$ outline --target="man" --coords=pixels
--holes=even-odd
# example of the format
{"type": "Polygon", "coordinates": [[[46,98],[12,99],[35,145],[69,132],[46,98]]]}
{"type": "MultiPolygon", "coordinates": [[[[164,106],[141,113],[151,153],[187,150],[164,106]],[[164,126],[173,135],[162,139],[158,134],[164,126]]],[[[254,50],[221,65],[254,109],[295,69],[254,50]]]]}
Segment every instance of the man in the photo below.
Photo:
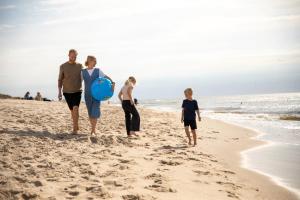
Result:
{"type": "Polygon", "coordinates": [[[61,65],[60,68],[58,82],[58,99],[61,100],[62,98],[62,91],[69,108],[70,109],[73,122],[73,134],[77,134],[77,133],[79,129],[78,121],[79,117],[79,105],[80,105],[82,89],[81,90],[82,85],[81,76],[81,71],[83,67],[82,64],[76,62],[77,54],[78,54],[76,50],[75,49],[71,49],[70,51],[69,49],[69,61],[61,65]]]}

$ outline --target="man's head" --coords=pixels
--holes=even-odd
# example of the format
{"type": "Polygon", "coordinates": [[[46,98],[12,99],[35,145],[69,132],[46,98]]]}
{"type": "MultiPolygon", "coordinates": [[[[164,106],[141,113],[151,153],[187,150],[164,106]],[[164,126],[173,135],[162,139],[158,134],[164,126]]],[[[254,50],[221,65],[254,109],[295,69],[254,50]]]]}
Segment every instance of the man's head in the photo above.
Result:
{"type": "Polygon", "coordinates": [[[188,88],[184,90],[185,97],[188,99],[192,99],[193,91],[191,88],[188,88]]]}
{"type": "Polygon", "coordinates": [[[74,49],[70,49],[69,52],[68,57],[69,55],[69,62],[71,63],[75,63],[76,62],[77,54],[78,54],[76,50],[74,49]]]}

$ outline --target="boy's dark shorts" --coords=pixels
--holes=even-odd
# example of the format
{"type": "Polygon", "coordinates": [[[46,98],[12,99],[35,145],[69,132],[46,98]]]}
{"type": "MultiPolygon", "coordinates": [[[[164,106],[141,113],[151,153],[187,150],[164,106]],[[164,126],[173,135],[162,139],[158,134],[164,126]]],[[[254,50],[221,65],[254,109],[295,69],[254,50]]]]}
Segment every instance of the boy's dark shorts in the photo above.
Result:
{"type": "Polygon", "coordinates": [[[81,99],[81,96],[82,92],[77,92],[73,93],[63,93],[64,96],[70,110],[74,110],[73,109],[74,106],[78,106],[79,107],[81,99]]]}
{"type": "Polygon", "coordinates": [[[184,127],[190,126],[191,128],[191,130],[193,130],[197,129],[197,124],[195,119],[193,120],[184,120],[184,127]]]}

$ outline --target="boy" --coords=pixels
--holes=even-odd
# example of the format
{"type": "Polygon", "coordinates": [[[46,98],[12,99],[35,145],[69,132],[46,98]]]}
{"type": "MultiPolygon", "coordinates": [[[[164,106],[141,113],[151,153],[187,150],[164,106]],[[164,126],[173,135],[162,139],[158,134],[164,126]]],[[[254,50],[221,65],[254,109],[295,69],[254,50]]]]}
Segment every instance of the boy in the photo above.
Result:
{"type": "Polygon", "coordinates": [[[186,98],[187,99],[183,100],[182,107],[182,113],[181,122],[184,123],[185,131],[189,141],[189,145],[191,145],[191,139],[189,129],[189,127],[191,127],[191,131],[193,136],[194,146],[198,145],[197,144],[196,131],[197,127],[196,118],[196,112],[198,116],[198,120],[201,121],[201,119],[197,101],[192,98],[193,92],[191,88],[187,88],[184,92],[186,98]]]}

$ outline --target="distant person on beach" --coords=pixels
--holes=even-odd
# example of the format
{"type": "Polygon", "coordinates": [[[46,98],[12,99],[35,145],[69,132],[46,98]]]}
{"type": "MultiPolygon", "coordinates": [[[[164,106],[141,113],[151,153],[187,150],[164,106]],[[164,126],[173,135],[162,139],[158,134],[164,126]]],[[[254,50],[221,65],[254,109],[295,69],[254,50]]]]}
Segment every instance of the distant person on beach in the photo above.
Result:
{"type": "Polygon", "coordinates": [[[84,93],[85,101],[88,112],[89,118],[91,125],[91,135],[92,135],[96,134],[96,130],[97,120],[100,116],[100,101],[94,99],[91,95],[91,86],[94,80],[100,77],[104,77],[108,79],[112,82],[112,89],[114,90],[115,83],[113,82],[111,78],[104,74],[99,68],[95,68],[97,62],[95,57],[93,56],[88,56],[86,61],[85,64],[86,68],[82,70],[82,80],[83,78],[85,88],[84,93]]]}
{"type": "Polygon", "coordinates": [[[140,130],[140,117],[138,112],[135,106],[135,104],[134,100],[132,96],[132,92],[136,83],[136,79],[134,77],[130,76],[120,91],[118,95],[119,98],[122,104],[122,108],[123,108],[125,115],[125,119],[126,129],[128,137],[131,137],[132,135],[136,135],[136,132],[140,130]]]}
{"type": "Polygon", "coordinates": [[[62,101],[62,91],[64,96],[70,110],[73,122],[73,134],[77,134],[77,133],[79,129],[78,121],[79,117],[79,107],[81,99],[81,95],[82,91],[81,89],[82,85],[81,76],[81,71],[83,67],[82,64],[76,62],[76,59],[78,54],[76,50],[72,48],[69,52],[68,57],[69,55],[69,60],[60,66],[58,81],[58,99],[62,101]]]}
{"type": "Polygon", "coordinates": [[[193,136],[194,146],[198,145],[197,144],[197,140],[196,131],[197,127],[196,118],[196,112],[198,116],[198,120],[201,121],[201,119],[197,101],[193,99],[192,94],[193,96],[193,91],[191,88],[187,88],[184,92],[184,94],[186,98],[187,99],[183,100],[182,107],[182,115],[181,120],[183,124],[184,122],[185,131],[188,138],[188,144],[191,145],[191,140],[189,128],[191,128],[191,131],[193,136]]]}
{"type": "Polygon", "coordinates": [[[33,97],[30,96],[30,92],[28,90],[24,96],[24,99],[27,100],[33,100],[33,97]]]}
{"type": "Polygon", "coordinates": [[[137,105],[138,105],[138,101],[135,97],[134,99],[134,104],[137,105]]]}
{"type": "Polygon", "coordinates": [[[42,96],[40,92],[37,92],[37,94],[35,98],[36,101],[43,101],[43,100],[42,96]]]}

